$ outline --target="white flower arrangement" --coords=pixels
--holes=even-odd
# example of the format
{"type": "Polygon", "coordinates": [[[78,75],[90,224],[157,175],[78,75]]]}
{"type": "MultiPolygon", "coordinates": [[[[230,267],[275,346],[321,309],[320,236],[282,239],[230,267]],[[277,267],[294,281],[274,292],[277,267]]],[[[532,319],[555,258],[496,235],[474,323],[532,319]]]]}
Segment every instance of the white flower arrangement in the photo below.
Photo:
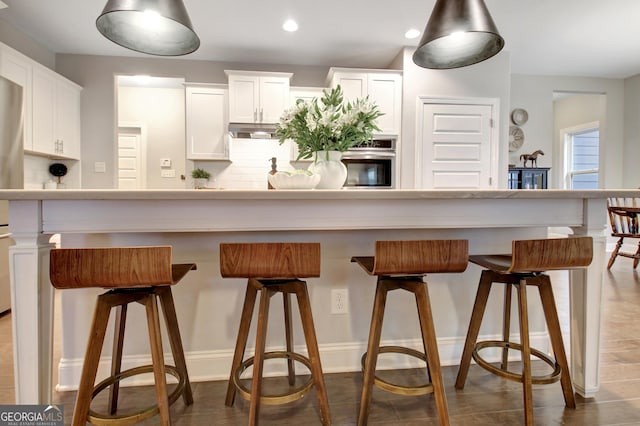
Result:
{"type": "Polygon", "coordinates": [[[292,139],[298,146],[298,159],[305,158],[311,158],[314,152],[321,151],[345,151],[357,144],[370,142],[374,131],[380,131],[375,120],[382,115],[377,105],[366,97],[357,99],[353,102],[343,102],[343,94],[340,85],[330,91],[323,91],[323,96],[319,99],[315,98],[309,102],[301,100],[283,113],[276,127],[276,133],[281,144],[287,139],[292,139]]]}

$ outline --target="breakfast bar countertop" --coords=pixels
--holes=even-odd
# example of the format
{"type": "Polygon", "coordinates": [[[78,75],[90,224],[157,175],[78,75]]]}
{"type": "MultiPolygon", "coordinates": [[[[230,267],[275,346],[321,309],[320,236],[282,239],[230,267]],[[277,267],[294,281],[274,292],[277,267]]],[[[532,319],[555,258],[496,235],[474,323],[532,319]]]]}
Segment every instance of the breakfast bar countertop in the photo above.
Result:
{"type": "Polygon", "coordinates": [[[470,198],[481,199],[515,198],[520,199],[553,199],[576,198],[587,199],[613,197],[640,197],[640,189],[564,190],[545,189],[541,190],[509,190],[505,189],[477,190],[427,190],[405,189],[367,189],[313,190],[260,190],[208,189],[197,190],[191,189],[172,190],[156,189],[126,190],[110,189],[16,190],[0,190],[0,199],[15,200],[124,200],[132,199],[145,200],[197,200],[256,199],[276,200],[303,199],[319,200],[326,199],[374,199],[383,200],[406,199],[466,199],[470,198]]]}
{"type": "MultiPolygon", "coordinates": [[[[598,190],[188,190],[150,190],[67,189],[63,190],[0,190],[0,199],[9,200],[10,231],[15,242],[10,248],[16,399],[17,404],[43,404],[51,401],[53,290],[48,278],[49,237],[53,234],[61,234],[62,245],[76,243],[92,245],[111,241],[127,245],[154,243],[176,244],[178,257],[194,257],[194,243],[206,248],[199,261],[211,272],[215,270],[215,244],[225,238],[250,240],[272,238],[290,241],[312,238],[327,245],[325,275],[332,285],[354,286],[345,279],[349,272],[338,257],[344,250],[367,253],[371,240],[385,238],[470,238],[474,244],[469,250],[509,250],[513,239],[546,237],[549,227],[557,227],[575,235],[589,235],[594,239],[593,263],[588,269],[570,274],[571,339],[571,369],[576,391],[585,397],[594,395],[599,388],[600,325],[607,222],[607,197],[640,197],[640,190],[622,189],[598,190]]],[[[463,283],[456,293],[448,293],[441,300],[450,309],[466,310],[463,283]]],[[[346,343],[357,348],[359,327],[352,340],[346,335],[346,343]]],[[[317,289],[318,304],[326,296],[320,285],[317,289]]],[[[206,315],[217,310],[207,307],[197,313],[206,315]]],[[[452,336],[458,338],[459,330],[451,329],[452,336]]],[[[223,311],[229,307],[225,304],[216,308],[223,311]]],[[[336,319],[326,318],[327,325],[336,319]]]]}

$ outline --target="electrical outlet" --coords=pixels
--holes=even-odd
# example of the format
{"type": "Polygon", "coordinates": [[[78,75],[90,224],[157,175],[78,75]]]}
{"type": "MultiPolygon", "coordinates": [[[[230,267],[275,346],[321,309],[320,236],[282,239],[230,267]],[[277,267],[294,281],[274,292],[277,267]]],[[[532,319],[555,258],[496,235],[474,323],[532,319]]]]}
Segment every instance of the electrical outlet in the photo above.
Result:
{"type": "Polygon", "coordinates": [[[331,294],[331,314],[344,314],[348,313],[348,289],[332,289],[331,294]]]}

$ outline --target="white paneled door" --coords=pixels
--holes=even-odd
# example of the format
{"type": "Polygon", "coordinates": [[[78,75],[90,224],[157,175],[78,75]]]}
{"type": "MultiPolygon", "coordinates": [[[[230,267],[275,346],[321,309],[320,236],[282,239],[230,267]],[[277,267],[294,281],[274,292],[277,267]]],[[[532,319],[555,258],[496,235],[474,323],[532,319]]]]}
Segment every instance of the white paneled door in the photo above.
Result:
{"type": "Polygon", "coordinates": [[[140,133],[121,130],[118,139],[118,189],[137,189],[144,188],[143,175],[143,168],[141,158],[141,137],[140,133]]]}
{"type": "Polygon", "coordinates": [[[497,100],[486,99],[470,100],[439,100],[421,99],[419,108],[416,161],[416,187],[427,189],[468,189],[495,188],[497,181],[496,171],[497,151],[497,100]]]}

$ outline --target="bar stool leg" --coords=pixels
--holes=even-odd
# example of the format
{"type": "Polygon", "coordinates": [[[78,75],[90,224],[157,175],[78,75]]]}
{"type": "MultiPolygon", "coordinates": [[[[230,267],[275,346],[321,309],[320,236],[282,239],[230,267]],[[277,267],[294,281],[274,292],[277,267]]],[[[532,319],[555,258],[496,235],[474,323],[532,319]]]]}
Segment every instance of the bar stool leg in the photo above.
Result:
{"type": "Polygon", "coordinates": [[[465,384],[473,352],[478,335],[488,299],[492,283],[492,274],[487,269],[482,272],[474,304],[467,334],[455,384],[455,389],[463,389],[465,384]]]}
{"type": "Polygon", "coordinates": [[[249,278],[247,285],[245,295],[244,304],[242,312],[234,355],[232,363],[225,402],[225,406],[233,406],[236,393],[236,388],[233,380],[233,376],[242,363],[248,338],[251,320],[253,314],[259,283],[249,278]]]}
{"type": "Polygon", "coordinates": [[[159,412],[161,425],[171,425],[166,379],[166,372],[163,353],[158,308],[155,294],[151,293],[140,301],[145,305],[146,309],[153,368],[155,382],[156,396],[159,412]]]}
{"type": "Polygon", "coordinates": [[[86,425],[94,385],[109,318],[111,307],[109,300],[113,298],[108,294],[103,294],[98,297],[95,309],[85,357],[75,405],[72,423],[73,426],[82,426],[86,425]]]}
{"type": "Polygon", "coordinates": [[[421,283],[415,286],[415,291],[414,291],[422,333],[423,342],[427,359],[427,367],[430,373],[439,420],[441,425],[449,425],[449,420],[448,409],[442,377],[437,343],[428,290],[426,283],[421,283]]]}
{"type": "MultiPolygon", "coordinates": [[[[123,347],[127,310],[127,305],[125,304],[117,307],[115,322],[115,333],[112,354],[111,376],[117,376],[121,371],[121,366],[123,347]]],[[[117,409],[120,381],[115,381],[110,387],[108,405],[110,414],[116,414],[117,409]]]]}
{"type": "Polygon", "coordinates": [[[387,295],[387,285],[378,277],[375,295],[367,351],[363,376],[363,382],[361,400],[358,421],[358,426],[363,426],[367,424],[369,412],[369,408],[372,396],[372,388],[374,383],[375,373],[382,328],[385,307],[387,295]]]}
{"type": "Polygon", "coordinates": [[[525,418],[525,424],[528,426],[533,424],[532,380],[531,365],[531,358],[528,323],[527,298],[526,294],[527,290],[526,279],[521,279],[518,288],[519,319],[520,327],[520,337],[522,349],[521,353],[522,357],[522,374],[523,394],[525,418]]]}
{"type": "Polygon", "coordinates": [[[326,388],[324,381],[314,324],[307,286],[305,282],[302,281],[296,284],[296,293],[299,310],[308,353],[311,366],[311,370],[319,406],[322,424],[327,425],[331,424],[331,418],[326,388]]]}
{"type": "MultiPolygon", "coordinates": [[[[291,314],[291,299],[289,293],[283,292],[284,321],[285,327],[286,351],[291,353],[294,352],[293,343],[292,329],[291,314]]],[[[293,358],[287,358],[288,374],[289,385],[292,386],[295,384],[295,364],[293,358]]]]}
{"type": "Polygon", "coordinates": [[[259,415],[264,357],[268,319],[270,297],[275,293],[265,286],[261,291],[260,303],[258,317],[256,335],[255,353],[254,358],[251,389],[250,407],[249,416],[249,425],[258,425],[259,415]]]}
{"type": "Polygon", "coordinates": [[[572,383],[570,376],[569,367],[564,346],[554,297],[549,276],[544,275],[541,277],[542,282],[539,288],[540,295],[555,358],[561,369],[561,379],[560,379],[566,406],[573,409],[576,408],[575,398],[572,383]]]}
{"type": "MultiPolygon", "coordinates": [[[[509,283],[505,283],[504,296],[504,304],[503,327],[503,342],[509,342],[510,333],[511,311],[511,307],[512,285],[509,283]]],[[[508,347],[504,347],[502,350],[502,361],[501,368],[506,371],[508,368],[508,347]]]]}
{"type": "Polygon", "coordinates": [[[182,394],[183,400],[186,405],[191,405],[193,402],[192,390],[190,384],[186,362],[184,355],[184,350],[178,324],[177,315],[173,297],[171,287],[167,286],[162,286],[155,289],[156,294],[159,296],[173,357],[176,368],[185,381],[185,386],[182,394]]]}

